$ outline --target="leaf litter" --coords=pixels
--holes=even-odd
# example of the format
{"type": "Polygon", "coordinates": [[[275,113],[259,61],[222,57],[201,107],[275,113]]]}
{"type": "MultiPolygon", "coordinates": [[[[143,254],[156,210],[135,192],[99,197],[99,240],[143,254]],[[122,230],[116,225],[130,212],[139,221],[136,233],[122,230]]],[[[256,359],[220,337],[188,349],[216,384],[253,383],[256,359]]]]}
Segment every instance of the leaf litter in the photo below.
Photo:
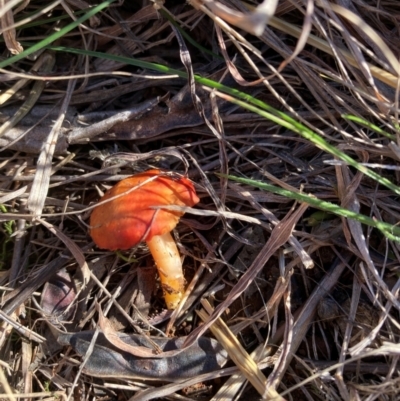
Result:
{"type": "Polygon", "coordinates": [[[74,2],[46,4],[35,0],[17,10],[10,1],[1,15],[4,35],[0,121],[3,125],[0,141],[1,263],[1,394],[10,398],[131,398],[135,400],[169,398],[213,400],[230,399],[393,399],[397,396],[399,323],[398,278],[399,247],[395,238],[355,221],[324,212],[273,193],[227,180],[227,174],[252,179],[297,191],[394,225],[400,220],[397,194],[364,174],[321,150],[317,144],[282,126],[230,101],[235,92],[222,95],[197,79],[203,76],[260,100],[295,119],[358,162],[369,166],[396,185],[399,171],[383,167],[398,165],[398,23],[395,2],[314,2],[289,0],[271,4],[264,17],[257,14],[265,5],[210,1],[192,6],[183,2],[136,5],[116,2],[88,20],[82,16],[90,3],[74,2]],[[189,208],[175,234],[184,261],[187,289],[180,307],[171,314],[164,309],[162,294],[145,245],[119,254],[98,250],[88,236],[88,217],[100,194],[122,179],[150,167],[185,174],[193,180],[202,202],[192,212],[189,208]],[[29,44],[70,23],[74,13],[82,22],[79,28],[67,29],[53,50],[46,49],[22,59],[29,44]],[[206,350],[205,357],[213,359],[222,351],[224,362],[204,369],[200,344],[205,340],[219,351],[206,350]],[[133,358],[150,369],[157,383],[136,367],[124,365],[133,358]],[[120,342],[136,336],[141,342],[134,350],[120,342]],[[162,354],[164,344],[179,344],[171,357],[162,354]],[[50,72],[37,60],[56,57],[50,72]],[[18,57],[12,66],[4,64],[14,52],[18,57]],[[91,57],[87,50],[105,54],[107,58],[91,57]],[[154,375],[166,361],[166,372],[154,375]],[[173,373],[174,358],[179,358],[179,366],[173,373]],[[81,53],[67,53],[67,49],[82,49],[81,53]],[[195,366],[189,375],[184,366],[195,366]],[[130,59],[148,64],[132,65],[130,59]],[[107,377],[100,373],[107,364],[107,377]],[[248,26],[257,19],[261,25],[248,26]]]}

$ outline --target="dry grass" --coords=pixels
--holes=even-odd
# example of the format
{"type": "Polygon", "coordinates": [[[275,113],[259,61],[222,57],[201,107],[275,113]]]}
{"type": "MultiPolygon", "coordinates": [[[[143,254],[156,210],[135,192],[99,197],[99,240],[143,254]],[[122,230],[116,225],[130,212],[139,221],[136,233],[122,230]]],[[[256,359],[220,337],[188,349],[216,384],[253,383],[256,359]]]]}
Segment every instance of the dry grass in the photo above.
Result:
{"type": "MultiPolygon", "coordinates": [[[[66,29],[73,19],[82,18],[90,4],[74,1],[49,3],[33,0],[18,11],[12,1],[0,1],[3,36],[0,103],[0,204],[1,208],[0,281],[2,296],[0,350],[0,399],[61,399],[144,400],[154,399],[207,400],[245,399],[326,400],[395,400],[399,391],[399,238],[350,219],[323,212],[283,196],[229,180],[227,175],[253,179],[331,202],[349,210],[395,225],[400,221],[398,169],[400,139],[398,135],[399,19],[397,1],[326,1],[280,0],[275,14],[261,36],[253,36],[215,16],[206,4],[177,2],[156,7],[150,2],[107,5],[91,18],[66,29]],[[184,300],[174,313],[166,312],[148,250],[143,246],[118,254],[97,249],[88,235],[88,215],[102,193],[117,181],[151,167],[188,175],[193,180],[201,200],[193,212],[189,209],[174,233],[184,260],[187,289],[184,300]],[[199,335],[214,336],[230,355],[228,363],[210,372],[200,369],[188,378],[182,368],[165,373],[169,380],[145,381],[136,366],[113,365],[122,353],[102,337],[99,327],[105,331],[185,338],[183,347],[198,343],[199,335]],[[235,90],[244,92],[286,114],[326,140],[331,145],[364,165],[351,166],[326,152],[323,146],[255,111],[235,105],[235,90]],[[52,35],[59,35],[52,47],[21,57],[19,52],[52,35]],[[99,339],[100,348],[78,336],[81,345],[56,340],[63,331],[99,339]],[[364,174],[366,166],[393,183],[391,187],[364,174]],[[234,90],[229,93],[218,87],[218,82],[234,90]]],[[[236,0],[223,3],[246,14],[255,7],[236,0]]],[[[158,341],[149,344],[162,357],[158,341]]],[[[180,358],[190,358],[184,348],[180,358]]]]}

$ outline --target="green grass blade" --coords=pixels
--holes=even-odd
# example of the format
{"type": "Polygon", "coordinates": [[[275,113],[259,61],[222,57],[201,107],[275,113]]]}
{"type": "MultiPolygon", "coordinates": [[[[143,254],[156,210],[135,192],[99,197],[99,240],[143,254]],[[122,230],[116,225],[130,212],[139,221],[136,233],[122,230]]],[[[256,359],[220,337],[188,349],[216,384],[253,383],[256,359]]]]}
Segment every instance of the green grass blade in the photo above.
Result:
{"type": "Polygon", "coordinates": [[[77,27],[82,23],[90,18],[114,2],[116,0],[106,0],[98,5],[92,8],[87,12],[76,20],[39,42],[26,49],[22,52],[7,59],[0,62],[0,68],[3,68],[12,64],[45,47],[65,35],[69,32],[77,27]]]}
{"type": "Polygon", "coordinates": [[[376,125],[362,118],[353,115],[347,114],[342,114],[342,118],[356,123],[369,129],[392,140],[394,141],[396,140],[396,136],[387,132],[376,125]]]}
{"type": "Polygon", "coordinates": [[[400,227],[394,226],[388,223],[376,220],[367,216],[357,213],[341,207],[333,203],[321,200],[311,195],[298,192],[295,192],[288,190],[269,184],[260,182],[255,180],[228,175],[218,174],[218,176],[222,176],[234,181],[255,187],[292,199],[309,204],[309,205],[321,210],[343,217],[352,219],[364,224],[379,229],[387,238],[400,242],[400,227]]]}

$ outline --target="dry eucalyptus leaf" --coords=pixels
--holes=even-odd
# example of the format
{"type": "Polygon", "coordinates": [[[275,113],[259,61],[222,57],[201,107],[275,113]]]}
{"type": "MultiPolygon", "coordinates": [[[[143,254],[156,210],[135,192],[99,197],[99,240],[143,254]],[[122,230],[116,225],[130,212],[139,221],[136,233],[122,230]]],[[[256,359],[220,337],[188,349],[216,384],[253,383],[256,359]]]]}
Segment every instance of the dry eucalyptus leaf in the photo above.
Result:
{"type": "MultiPolygon", "coordinates": [[[[122,378],[173,381],[179,379],[190,378],[219,369],[224,365],[227,359],[227,354],[214,339],[201,338],[192,345],[175,356],[167,358],[139,358],[129,353],[116,349],[107,340],[104,333],[100,332],[98,336],[92,353],[87,361],[83,370],[85,374],[97,377],[115,377],[122,378]]],[[[153,337],[149,338],[140,335],[117,333],[119,340],[131,347],[146,348],[151,351],[150,339],[158,345],[164,352],[168,352],[181,349],[186,337],[178,338],[163,338],[153,337]]],[[[93,336],[94,331],[86,331],[79,333],[63,334],[58,337],[58,342],[63,345],[69,345],[80,355],[86,355],[93,336]]]]}

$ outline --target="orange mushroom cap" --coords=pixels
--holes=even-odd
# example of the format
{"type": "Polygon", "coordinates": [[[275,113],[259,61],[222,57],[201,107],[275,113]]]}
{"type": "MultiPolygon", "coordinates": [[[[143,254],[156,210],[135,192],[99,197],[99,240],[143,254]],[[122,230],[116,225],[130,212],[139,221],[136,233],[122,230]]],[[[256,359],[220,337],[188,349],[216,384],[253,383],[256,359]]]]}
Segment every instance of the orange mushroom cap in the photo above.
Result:
{"type": "Polygon", "coordinates": [[[184,212],[151,209],[151,207],[169,205],[187,206],[191,207],[198,203],[199,201],[192,182],[185,178],[174,179],[166,176],[159,176],[162,171],[153,169],[122,180],[113,187],[101,198],[101,202],[131,190],[127,194],[100,205],[94,208],[90,218],[90,235],[99,248],[111,250],[128,249],[142,241],[148,241],[154,236],[164,234],[173,230],[184,212]],[[158,177],[134,190],[132,188],[153,177],[158,177]]]}

